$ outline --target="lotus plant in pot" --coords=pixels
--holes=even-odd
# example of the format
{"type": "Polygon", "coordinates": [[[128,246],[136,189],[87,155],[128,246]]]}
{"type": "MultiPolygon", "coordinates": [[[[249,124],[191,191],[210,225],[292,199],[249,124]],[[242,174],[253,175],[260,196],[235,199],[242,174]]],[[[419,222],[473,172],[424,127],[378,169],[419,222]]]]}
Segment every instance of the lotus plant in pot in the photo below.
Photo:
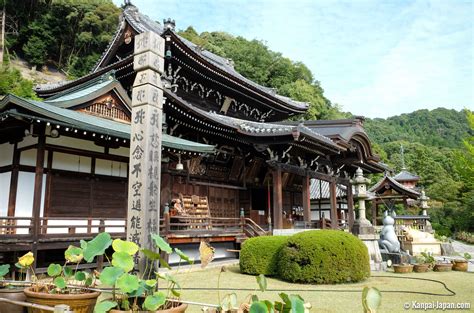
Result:
{"type": "Polygon", "coordinates": [[[462,271],[466,272],[468,269],[468,263],[471,258],[472,258],[470,254],[466,252],[463,256],[465,258],[461,259],[456,259],[452,261],[453,265],[452,270],[458,271],[462,271]]]}
{"type": "MultiPolygon", "coordinates": [[[[0,265],[0,297],[16,301],[26,301],[26,297],[23,291],[25,284],[26,274],[28,269],[30,268],[34,261],[33,253],[29,252],[28,253],[19,258],[15,266],[18,270],[18,276],[15,275],[15,272],[12,273],[12,280],[8,281],[4,280],[5,276],[9,274],[11,268],[10,264],[6,264],[0,265]]],[[[17,313],[23,313],[27,310],[24,307],[8,303],[2,303],[0,310],[0,312],[17,313]]]]}
{"type": "MultiPolygon", "coordinates": [[[[92,313],[96,302],[101,292],[93,291],[97,278],[94,272],[80,270],[79,265],[83,260],[89,263],[93,262],[96,256],[103,255],[113,241],[108,233],[100,233],[95,238],[90,241],[81,240],[81,247],[74,246],[70,246],[64,251],[65,263],[62,265],[54,263],[50,264],[47,269],[47,275],[50,279],[38,280],[35,275],[31,285],[24,290],[28,302],[44,305],[53,306],[64,304],[68,305],[74,313],[92,313]]],[[[30,313],[43,313],[43,310],[36,309],[31,309],[30,313]]]]}
{"type": "Polygon", "coordinates": [[[95,313],[144,312],[185,312],[187,305],[179,302],[180,290],[180,286],[175,277],[168,273],[162,274],[153,268],[159,263],[163,267],[170,268],[166,261],[161,257],[160,253],[170,254],[174,252],[178,255],[181,261],[185,261],[191,264],[194,262],[188,256],[178,249],[172,249],[166,241],[157,234],[152,234],[151,237],[156,251],[145,249],[141,249],[135,243],[118,239],[113,241],[112,246],[114,251],[111,261],[111,266],[105,267],[100,274],[99,279],[103,287],[112,287],[110,295],[95,305],[95,313]],[[141,253],[145,260],[145,270],[141,273],[134,272],[135,259],[141,253]]]}
{"type": "Polygon", "coordinates": [[[435,259],[432,255],[425,252],[423,252],[418,256],[416,258],[416,262],[417,262],[414,266],[413,270],[418,273],[422,272],[426,272],[432,269],[435,263],[435,259]]]}

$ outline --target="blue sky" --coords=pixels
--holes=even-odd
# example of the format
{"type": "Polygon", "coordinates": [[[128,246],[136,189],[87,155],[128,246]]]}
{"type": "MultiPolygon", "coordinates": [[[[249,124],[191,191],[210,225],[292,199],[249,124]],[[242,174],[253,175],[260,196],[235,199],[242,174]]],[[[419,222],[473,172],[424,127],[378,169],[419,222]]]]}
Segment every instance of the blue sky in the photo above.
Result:
{"type": "MultiPolygon", "coordinates": [[[[168,17],[175,19],[178,29],[184,29],[191,24],[197,31],[223,31],[250,39],[264,40],[270,48],[293,60],[305,62],[325,90],[325,95],[334,103],[340,104],[346,111],[370,117],[386,117],[421,109],[433,109],[439,107],[461,109],[466,107],[474,110],[474,60],[474,1],[440,0],[436,1],[362,0],[348,1],[320,0],[131,0],[140,11],[159,21],[168,17]]],[[[124,2],[113,0],[117,5],[124,2]]]]}

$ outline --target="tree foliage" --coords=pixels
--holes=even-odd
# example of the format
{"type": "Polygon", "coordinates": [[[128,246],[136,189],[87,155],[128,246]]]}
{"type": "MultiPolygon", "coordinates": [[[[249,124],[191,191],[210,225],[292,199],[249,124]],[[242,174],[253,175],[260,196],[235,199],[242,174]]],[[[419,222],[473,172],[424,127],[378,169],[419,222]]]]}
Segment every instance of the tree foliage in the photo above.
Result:
{"type": "Polygon", "coordinates": [[[473,164],[474,157],[473,138],[474,131],[471,111],[467,110],[462,112],[441,108],[430,111],[422,110],[385,119],[367,120],[365,126],[372,140],[377,143],[374,146],[376,152],[381,156],[383,161],[393,168],[398,173],[402,167],[402,161],[399,147],[403,145],[405,151],[404,156],[405,165],[412,172],[416,173],[421,178],[418,185],[425,189],[426,193],[431,199],[431,208],[429,212],[434,227],[440,234],[449,235],[455,230],[474,230],[474,198],[473,183],[474,179],[473,164]]]}
{"type": "Polygon", "coordinates": [[[51,62],[67,72],[70,76],[75,77],[83,75],[90,70],[111,39],[118,24],[118,18],[120,11],[110,0],[87,0],[83,1],[69,0],[28,0],[20,1],[6,0],[6,14],[18,24],[18,36],[8,36],[7,41],[9,48],[23,55],[29,63],[39,66],[51,62]]]}
{"type": "Polygon", "coordinates": [[[33,83],[30,81],[22,77],[20,72],[16,69],[12,69],[6,66],[0,68],[0,98],[4,95],[11,93],[24,98],[34,99],[38,99],[33,90],[33,83]]]}

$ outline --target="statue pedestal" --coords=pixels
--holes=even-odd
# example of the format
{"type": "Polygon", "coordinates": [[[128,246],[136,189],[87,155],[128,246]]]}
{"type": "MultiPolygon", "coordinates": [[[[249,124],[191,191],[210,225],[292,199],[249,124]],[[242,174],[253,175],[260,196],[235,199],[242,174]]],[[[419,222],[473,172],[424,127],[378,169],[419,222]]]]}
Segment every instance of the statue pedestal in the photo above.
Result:
{"type": "Polygon", "coordinates": [[[352,233],[355,235],[374,235],[375,233],[375,229],[372,225],[368,220],[356,220],[353,225],[352,229],[352,233]]]}
{"type": "Polygon", "coordinates": [[[379,235],[372,233],[374,234],[361,234],[357,235],[359,239],[361,239],[366,246],[367,246],[370,259],[370,264],[372,272],[373,271],[380,271],[385,270],[385,266],[382,264],[383,260],[380,251],[378,242],[379,238],[379,235]]]}
{"type": "Polygon", "coordinates": [[[420,255],[423,252],[432,253],[430,254],[437,255],[441,255],[441,247],[440,242],[434,242],[412,241],[405,241],[405,240],[401,242],[401,246],[404,251],[410,251],[410,254],[414,256],[420,255]]]}

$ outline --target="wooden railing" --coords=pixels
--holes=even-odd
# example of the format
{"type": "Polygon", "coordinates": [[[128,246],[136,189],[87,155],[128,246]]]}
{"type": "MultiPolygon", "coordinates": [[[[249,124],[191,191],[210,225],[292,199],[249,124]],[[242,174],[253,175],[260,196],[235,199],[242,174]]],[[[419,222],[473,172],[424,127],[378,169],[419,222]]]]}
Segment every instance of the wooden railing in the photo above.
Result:
{"type": "Polygon", "coordinates": [[[38,233],[34,234],[33,218],[27,217],[0,217],[0,239],[4,240],[13,239],[32,239],[36,236],[40,239],[46,238],[71,237],[89,237],[98,233],[106,231],[115,236],[124,236],[126,231],[125,219],[121,218],[77,218],[69,217],[65,218],[51,217],[44,217],[40,218],[38,233]]]}
{"type": "Polygon", "coordinates": [[[212,217],[208,216],[204,217],[175,216],[171,217],[169,214],[165,213],[160,221],[160,230],[163,235],[172,234],[191,234],[203,233],[211,235],[214,234],[220,234],[237,235],[244,234],[250,237],[265,235],[266,231],[264,230],[252,220],[248,218],[238,218],[212,217]]]}
{"type": "MultiPolygon", "coordinates": [[[[123,218],[72,218],[44,217],[40,218],[38,233],[34,234],[33,218],[27,217],[0,217],[0,240],[4,241],[12,239],[30,241],[36,238],[40,239],[57,239],[84,238],[91,237],[101,232],[107,232],[116,237],[124,237],[126,232],[126,220],[123,218]]],[[[180,235],[195,235],[199,234],[220,235],[228,235],[235,236],[244,235],[248,237],[267,235],[267,232],[249,218],[201,217],[188,217],[184,216],[176,217],[171,217],[166,212],[160,220],[160,234],[167,235],[173,234],[180,235]]]]}

